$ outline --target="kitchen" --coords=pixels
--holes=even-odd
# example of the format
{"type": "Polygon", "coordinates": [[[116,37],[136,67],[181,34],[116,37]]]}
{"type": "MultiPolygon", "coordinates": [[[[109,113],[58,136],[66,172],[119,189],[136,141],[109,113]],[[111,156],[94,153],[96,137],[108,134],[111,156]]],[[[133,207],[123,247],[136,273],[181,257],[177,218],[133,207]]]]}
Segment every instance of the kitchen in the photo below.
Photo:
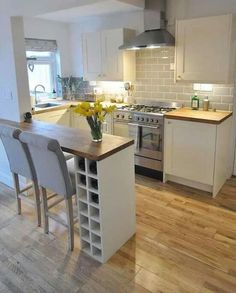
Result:
{"type": "MultiPolygon", "coordinates": [[[[24,27],[20,27],[21,19],[15,20],[19,27],[12,29],[13,35],[18,36],[23,33],[26,40],[55,40],[60,57],[58,72],[65,80],[72,75],[77,83],[82,75],[85,81],[70,93],[61,91],[60,84],[49,102],[61,105],[43,109],[36,106],[33,119],[78,129],[89,129],[86,120],[75,113],[76,98],[93,98],[93,93],[103,98],[105,106],[117,100],[117,109],[112,118],[108,115],[103,124],[104,133],[119,135],[133,139],[136,152],[135,159],[137,172],[148,176],[136,175],[137,213],[136,241],[143,240],[149,249],[154,249],[153,257],[157,263],[152,262],[146,250],[141,252],[138,245],[136,254],[129,245],[130,241],[121,248],[121,253],[117,254],[108,261],[107,271],[110,265],[116,274],[115,261],[121,261],[128,267],[121,270],[127,274],[127,268],[134,270],[132,261],[124,260],[122,253],[127,256],[136,258],[138,273],[129,273],[130,281],[126,290],[144,290],[156,292],[157,288],[164,288],[168,291],[176,289],[190,291],[200,289],[233,291],[235,281],[231,275],[233,262],[224,267],[223,260],[210,265],[218,271],[218,267],[223,265],[225,277],[230,276],[232,282],[218,280],[217,276],[209,274],[204,278],[197,269],[195,282],[190,282],[187,272],[174,271],[181,276],[171,282],[164,273],[160,278],[160,267],[156,243],[160,232],[161,245],[169,245],[164,237],[172,234],[170,227],[163,233],[161,223],[155,231],[149,218],[158,219],[157,210],[162,216],[164,222],[169,221],[159,208],[164,206],[168,212],[179,213],[181,206],[192,205],[194,217],[190,222],[199,220],[196,215],[206,209],[214,215],[229,211],[230,220],[226,229],[233,235],[234,231],[230,224],[234,219],[234,178],[224,184],[231,176],[233,172],[235,141],[235,116],[230,116],[234,106],[234,78],[231,74],[233,62],[231,51],[235,51],[234,18],[231,14],[236,10],[233,1],[229,1],[228,5],[207,3],[196,4],[195,1],[167,1],[167,29],[175,38],[175,47],[172,42],[165,47],[135,50],[113,49],[124,45],[136,35],[143,32],[145,26],[151,25],[160,26],[162,20],[160,10],[151,8],[151,14],[154,13],[154,24],[151,22],[150,10],[143,13],[144,1],[130,1],[134,4],[116,4],[122,15],[116,14],[111,1],[106,1],[106,6],[95,4],[88,9],[65,9],[57,12],[39,13],[37,18],[25,16],[23,21],[24,27]],[[182,106],[191,108],[191,99],[196,93],[200,100],[200,109],[206,96],[209,100],[210,108],[208,112],[187,110],[182,106]],[[165,200],[165,188],[170,194],[176,187],[176,198],[165,200]],[[151,200],[148,194],[148,187],[155,199],[155,209],[151,207],[151,200]],[[110,40],[110,52],[104,53],[104,44],[110,40]],[[213,210],[216,204],[227,209],[213,210]],[[57,97],[63,95],[70,100],[63,101],[57,97]],[[154,193],[160,191],[164,192],[162,196],[154,193]],[[104,11],[100,16],[96,10],[104,11]],[[227,200],[223,203],[222,197],[226,196],[227,200]],[[218,33],[223,37],[219,42],[218,33]],[[147,218],[142,219],[142,212],[147,218]],[[168,111],[177,108],[176,112],[168,111]],[[76,21],[79,15],[81,21],[76,21]],[[194,39],[191,37],[194,29],[194,39]],[[112,79],[107,81],[107,75],[112,79]],[[112,60],[112,56],[118,59],[112,60]]],[[[12,99],[0,99],[6,109],[1,111],[1,118],[16,121],[26,112],[31,112],[31,103],[25,99],[27,87],[19,89],[20,102],[17,116],[12,111],[12,99]]],[[[233,247],[230,243],[229,234],[223,232],[211,223],[205,241],[218,238],[217,247],[225,241],[232,250],[231,257],[234,258],[233,247]]],[[[2,169],[0,173],[1,182],[11,186],[12,182],[6,171],[8,159],[1,154],[2,169]]],[[[27,62],[18,58],[16,64],[17,74],[21,76],[21,65],[32,69],[33,59],[27,62]]],[[[198,265],[209,264],[210,253],[206,259],[202,258],[199,251],[197,255],[198,265]]],[[[105,291],[104,286],[111,289],[105,273],[99,292],[105,291]]],[[[43,97],[43,88],[34,91],[32,87],[31,96],[43,97]]],[[[84,286],[86,291],[93,290],[89,281],[84,286]]],[[[1,91],[1,96],[5,95],[8,91],[6,86],[1,91]]],[[[118,280],[112,279],[114,284],[121,288],[118,280]]],[[[39,105],[49,101],[40,98],[39,105]]],[[[187,245],[180,255],[187,254],[187,245]]],[[[192,235],[194,227],[187,226],[192,235]]],[[[167,271],[169,259],[163,266],[167,271]]],[[[32,51],[35,44],[28,42],[32,51]]],[[[25,46],[23,40],[18,40],[21,46],[25,46]]],[[[181,216],[188,219],[187,212],[181,216]]],[[[177,224],[181,218],[176,217],[177,224]]],[[[173,249],[177,251],[178,244],[173,249]]]]}

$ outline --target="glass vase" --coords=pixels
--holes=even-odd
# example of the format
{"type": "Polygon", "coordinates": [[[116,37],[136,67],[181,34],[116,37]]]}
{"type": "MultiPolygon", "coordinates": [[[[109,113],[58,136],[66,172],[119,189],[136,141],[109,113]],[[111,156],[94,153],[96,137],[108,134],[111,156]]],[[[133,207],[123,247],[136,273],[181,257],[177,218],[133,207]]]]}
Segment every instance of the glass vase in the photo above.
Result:
{"type": "Polygon", "coordinates": [[[91,127],[91,131],[92,139],[94,142],[101,142],[102,140],[102,125],[98,125],[95,127],[91,127]]]}

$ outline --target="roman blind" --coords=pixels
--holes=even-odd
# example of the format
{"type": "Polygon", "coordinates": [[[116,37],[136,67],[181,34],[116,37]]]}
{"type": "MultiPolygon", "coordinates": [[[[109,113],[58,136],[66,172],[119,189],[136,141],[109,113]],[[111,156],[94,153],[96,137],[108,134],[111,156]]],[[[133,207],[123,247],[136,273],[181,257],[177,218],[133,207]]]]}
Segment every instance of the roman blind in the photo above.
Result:
{"type": "Polygon", "coordinates": [[[26,38],[25,41],[25,45],[26,51],[31,51],[48,52],[56,52],[57,50],[57,44],[56,40],[46,40],[38,39],[26,38]]]}

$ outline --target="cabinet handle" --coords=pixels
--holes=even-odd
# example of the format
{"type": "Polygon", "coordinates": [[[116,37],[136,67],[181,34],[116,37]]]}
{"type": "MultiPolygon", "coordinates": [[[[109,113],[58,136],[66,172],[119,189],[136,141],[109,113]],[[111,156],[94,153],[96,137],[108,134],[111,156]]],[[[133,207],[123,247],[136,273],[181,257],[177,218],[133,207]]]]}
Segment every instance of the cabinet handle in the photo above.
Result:
{"type": "Polygon", "coordinates": [[[179,74],[178,79],[182,79],[182,78],[179,74]]]}

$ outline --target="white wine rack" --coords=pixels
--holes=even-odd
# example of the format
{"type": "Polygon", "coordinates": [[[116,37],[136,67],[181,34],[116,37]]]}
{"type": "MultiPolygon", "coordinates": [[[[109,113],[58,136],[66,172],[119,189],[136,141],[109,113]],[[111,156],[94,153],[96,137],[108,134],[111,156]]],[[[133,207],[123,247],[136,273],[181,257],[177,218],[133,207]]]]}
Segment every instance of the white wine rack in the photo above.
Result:
{"type": "Polygon", "coordinates": [[[76,180],[78,200],[79,214],[80,229],[81,247],[83,251],[90,255],[94,258],[101,262],[103,258],[102,244],[101,233],[100,210],[101,210],[99,202],[100,195],[99,194],[98,178],[96,168],[97,170],[97,165],[96,161],[89,160],[85,158],[81,157],[76,157],[76,180]]]}
{"type": "Polygon", "coordinates": [[[81,249],[90,256],[98,261],[103,263],[111,257],[135,232],[135,208],[134,185],[134,175],[133,164],[123,170],[120,160],[128,159],[126,157],[132,158],[127,149],[124,150],[100,161],[94,161],[87,158],[75,156],[76,187],[78,203],[78,208],[80,232],[81,249]],[[120,167],[114,167],[119,162],[120,167]],[[127,181],[127,176],[131,177],[127,181]],[[117,172],[121,173],[118,176],[117,172]]]}

